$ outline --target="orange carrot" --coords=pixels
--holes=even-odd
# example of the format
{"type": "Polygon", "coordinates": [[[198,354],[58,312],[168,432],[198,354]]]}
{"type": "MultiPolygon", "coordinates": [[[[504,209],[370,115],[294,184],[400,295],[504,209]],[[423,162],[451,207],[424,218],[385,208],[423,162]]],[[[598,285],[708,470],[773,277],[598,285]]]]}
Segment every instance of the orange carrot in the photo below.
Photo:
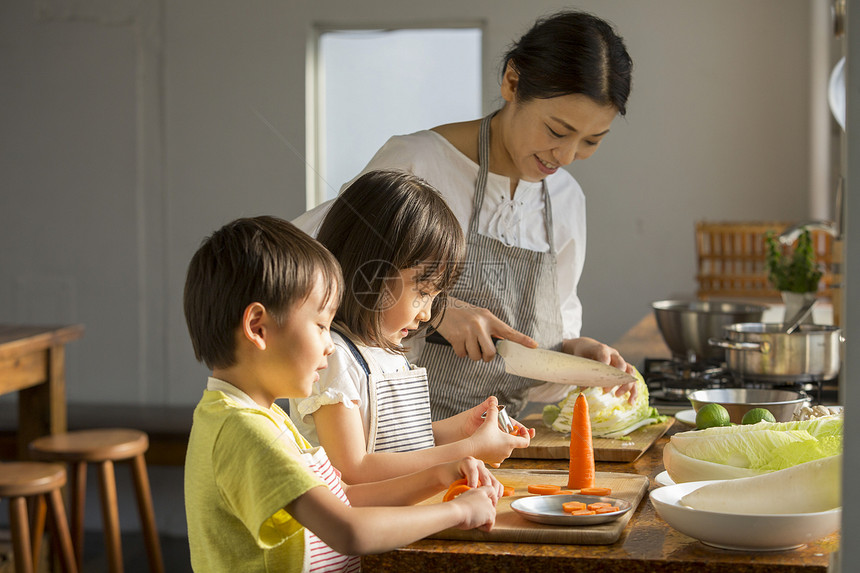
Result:
{"type": "Polygon", "coordinates": [[[587,401],[584,394],[580,393],[575,402],[571,423],[570,456],[568,489],[574,489],[589,488],[594,486],[595,470],[594,454],[592,440],[591,428],[587,401]]]}
{"type": "Polygon", "coordinates": [[[576,493],[573,490],[561,489],[553,493],[553,495],[572,495],[576,493]]]}
{"type": "Polygon", "coordinates": [[[471,489],[468,485],[455,483],[451,486],[443,497],[443,502],[449,501],[453,499],[459,495],[471,489]]]}
{"type": "Polygon", "coordinates": [[[547,495],[552,494],[560,490],[560,486],[556,485],[546,484],[530,484],[527,489],[529,493],[537,494],[542,495],[547,495]]]}
{"type": "Polygon", "coordinates": [[[515,490],[514,486],[510,486],[504,485],[503,488],[503,496],[509,496],[514,495],[515,491],[515,490]]]}
{"type": "Polygon", "coordinates": [[[563,511],[570,513],[576,511],[587,509],[586,504],[582,502],[578,501],[567,502],[562,504],[563,511]]]}
{"type": "Polygon", "coordinates": [[[612,504],[604,502],[595,502],[597,503],[592,503],[587,505],[587,508],[591,510],[595,510],[606,507],[612,507],[612,504]]]}
{"type": "Polygon", "coordinates": [[[596,513],[595,511],[586,509],[582,509],[584,510],[579,510],[571,512],[571,515],[595,515],[596,513]]]}
{"type": "Polygon", "coordinates": [[[585,487],[581,488],[579,493],[582,495],[605,496],[610,495],[612,490],[608,487],[585,487]]]}
{"type": "Polygon", "coordinates": [[[619,508],[615,506],[609,506],[611,507],[606,507],[600,508],[595,510],[597,514],[612,513],[619,511],[619,508]]]}

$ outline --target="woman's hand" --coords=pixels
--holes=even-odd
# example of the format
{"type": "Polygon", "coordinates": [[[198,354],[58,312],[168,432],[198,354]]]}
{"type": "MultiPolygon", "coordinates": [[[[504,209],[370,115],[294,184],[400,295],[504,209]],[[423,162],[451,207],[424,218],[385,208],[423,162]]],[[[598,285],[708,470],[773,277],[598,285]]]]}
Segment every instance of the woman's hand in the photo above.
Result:
{"type": "MultiPolygon", "coordinates": [[[[564,340],[562,351],[566,353],[598,361],[615,367],[629,374],[634,376],[634,369],[632,365],[627,363],[616,349],[591,338],[584,337],[573,339],[564,340]]],[[[631,382],[611,388],[604,388],[604,392],[613,392],[615,396],[621,396],[630,391],[628,402],[632,404],[638,395],[638,390],[635,383],[631,382]]]]}
{"type": "Polygon", "coordinates": [[[531,348],[536,348],[537,344],[532,338],[512,328],[485,308],[472,305],[449,296],[448,303],[443,319],[437,330],[451,345],[455,354],[459,357],[468,357],[473,360],[483,360],[488,363],[495,357],[496,351],[494,338],[510,340],[531,348]]]}

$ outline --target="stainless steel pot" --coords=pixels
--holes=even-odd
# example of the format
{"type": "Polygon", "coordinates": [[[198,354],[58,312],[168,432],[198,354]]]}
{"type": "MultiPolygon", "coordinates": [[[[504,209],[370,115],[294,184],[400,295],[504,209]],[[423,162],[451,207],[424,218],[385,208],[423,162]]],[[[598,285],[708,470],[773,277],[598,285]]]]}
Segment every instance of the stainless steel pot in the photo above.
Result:
{"type": "Polygon", "coordinates": [[[811,324],[803,325],[792,334],[785,334],[783,323],[738,323],[725,327],[726,339],[710,339],[709,343],[726,351],[727,368],[734,373],[749,379],[774,382],[800,382],[830,380],[838,375],[840,367],[840,352],[843,339],[841,331],[837,326],[811,324]]]}
{"type": "Polygon", "coordinates": [[[725,361],[725,350],[719,347],[708,345],[709,338],[718,338],[724,336],[723,327],[736,323],[760,321],[767,307],[762,305],[736,303],[732,302],[664,300],[652,303],[658,327],[666,343],[676,360],[691,362],[706,360],[712,360],[721,362],[725,361]]]}

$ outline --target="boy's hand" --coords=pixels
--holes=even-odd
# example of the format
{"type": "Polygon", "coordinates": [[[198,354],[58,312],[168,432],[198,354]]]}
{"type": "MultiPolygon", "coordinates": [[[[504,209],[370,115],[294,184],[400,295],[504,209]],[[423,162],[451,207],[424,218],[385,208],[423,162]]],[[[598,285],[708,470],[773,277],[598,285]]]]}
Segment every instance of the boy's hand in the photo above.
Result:
{"type": "Polygon", "coordinates": [[[463,518],[457,528],[462,530],[477,528],[483,531],[490,531],[494,524],[496,514],[495,503],[492,497],[493,489],[489,486],[483,486],[468,490],[447,503],[453,504],[462,511],[463,518]]]}
{"type": "Polygon", "coordinates": [[[497,479],[487,468],[483,462],[472,457],[466,457],[456,463],[454,468],[456,473],[451,477],[450,482],[462,477],[467,480],[467,485],[472,488],[476,488],[480,486],[489,486],[493,492],[491,496],[494,505],[502,496],[504,486],[497,479]]]}
{"type": "Polygon", "coordinates": [[[518,435],[507,434],[500,429],[498,423],[498,410],[495,404],[495,397],[491,397],[493,405],[486,410],[486,416],[482,421],[481,426],[468,438],[472,443],[472,450],[475,457],[497,468],[508,456],[514,448],[524,448],[528,446],[533,433],[518,425],[518,435]]]}

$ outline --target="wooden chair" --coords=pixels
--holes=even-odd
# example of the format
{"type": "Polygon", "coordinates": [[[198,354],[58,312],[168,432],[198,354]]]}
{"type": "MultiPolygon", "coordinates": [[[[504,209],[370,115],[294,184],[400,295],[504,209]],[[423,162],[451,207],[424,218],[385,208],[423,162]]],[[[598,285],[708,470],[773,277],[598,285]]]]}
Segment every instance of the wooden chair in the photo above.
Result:
{"type": "Polygon", "coordinates": [[[110,573],[122,573],[123,567],[114,466],[114,462],[128,460],[131,464],[134,485],[150,569],[154,573],[163,573],[164,569],[160,545],[156,528],[150,488],[144,455],[148,447],[148,436],[144,432],[128,429],[97,429],[78,431],[42,437],[31,442],[30,451],[33,458],[41,460],[66,462],[70,465],[72,533],[79,570],[82,564],[84,507],[87,463],[98,463],[99,483],[106,553],[110,573]]]}
{"type": "MultiPolygon", "coordinates": [[[[720,298],[748,298],[779,299],[780,295],[769,282],[767,274],[765,236],[770,230],[777,235],[792,225],[788,222],[715,222],[699,221],[695,229],[697,265],[696,277],[698,284],[697,296],[701,299],[720,298]]],[[[812,236],[817,261],[821,263],[824,271],[819,294],[824,297],[831,297],[835,280],[832,270],[834,261],[833,237],[824,231],[812,230],[812,236]]]]}
{"type": "Polygon", "coordinates": [[[45,501],[51,517],[52,539],[65,573],[76,573],[78,570],[61,493],[61,488],[66,484],[66,472],[63,465],[34,462],[9,462],[0,464],[0,497],[9,499],[10,520],[15,567],[16,573],[32,573],[37,570],[45,521],[45,501]],[[27,497],[35,502],[32,523],[28,517],[27,497]]]}

